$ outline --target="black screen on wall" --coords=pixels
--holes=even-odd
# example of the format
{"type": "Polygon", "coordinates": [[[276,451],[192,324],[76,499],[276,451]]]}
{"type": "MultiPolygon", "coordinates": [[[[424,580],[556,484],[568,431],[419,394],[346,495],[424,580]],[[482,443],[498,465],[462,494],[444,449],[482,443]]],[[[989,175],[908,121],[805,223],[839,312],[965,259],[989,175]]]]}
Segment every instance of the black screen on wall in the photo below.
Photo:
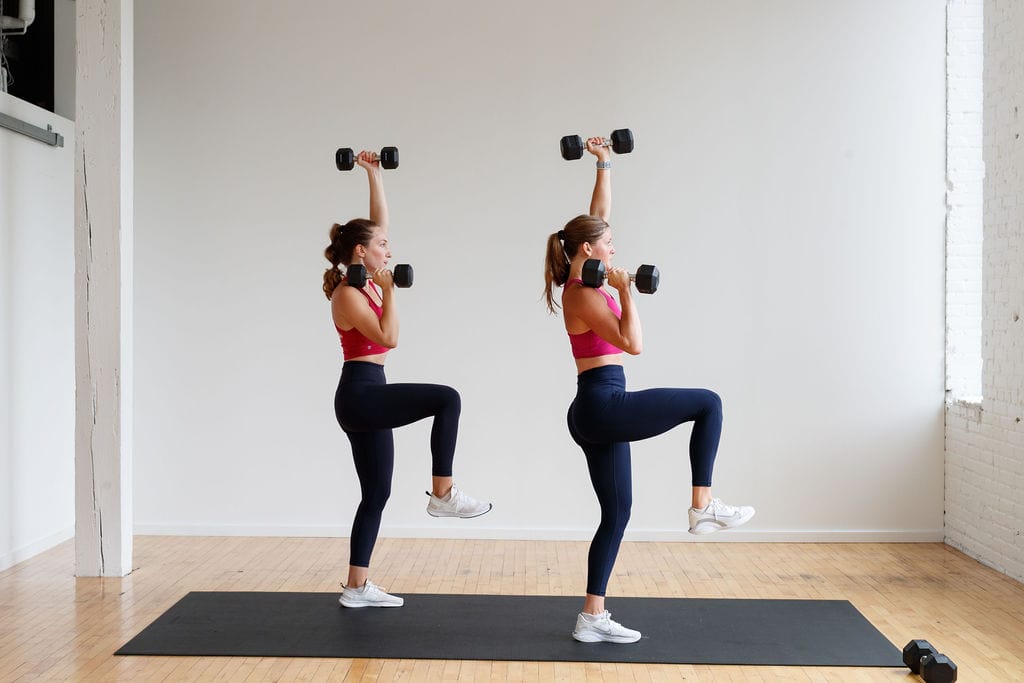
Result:
{"type": "MultiPolygon", "coordinates": [[[[37,0],[35,4],[35,19],[23,35],[7,34],[2,37],[3,52],[8,81],[7,93],[52,112],[54,107],[54,0],[37,0]]],[[[17,17],[19,12],[19,0],[0,0],[0,15],[17,17]]]]}

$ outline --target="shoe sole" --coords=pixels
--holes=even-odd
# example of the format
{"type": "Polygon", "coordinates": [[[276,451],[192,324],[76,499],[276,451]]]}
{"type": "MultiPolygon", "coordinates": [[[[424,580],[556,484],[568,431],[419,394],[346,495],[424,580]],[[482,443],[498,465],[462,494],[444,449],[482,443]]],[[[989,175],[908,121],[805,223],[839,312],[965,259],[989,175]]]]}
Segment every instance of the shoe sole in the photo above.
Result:
{"type": "Polygon", "coordinates": [[[346,602],[339,600],[339,604],[344,607],[349,608],[379,607],[400,607],[405,603],[396,604],[378,603],[364,602],[358,603],[346,602]]]}
{"type": "Polygon", "coordinates": [[[734,529],[747,523],[755,516],[756,511],[745,518],[731,525],[714,526],[705,529],[699,528],[692,528],[688,529],[689,533],[696,535],[704,535],[713,533],[719,531],[734,529]]]}
{"type": "Polygon", "coordinates": [[[636,642],[641,638],[639,636],[635,638],[629,637],[614,637],[610,636],[606,637],[595,635],[585,634],[587,635],[577,635],[574,631],[573,638],[579,642],[589,643],[606,642],[616,644],[627,644],[636,642]]]}
{"type": "Polygon", "coordinates": [[[483,515],[490,511],[493,507],[493,504],[489,504],[487,509],[478,513],[469,515],[453,513],[442,513],[438,514],[428,509],[427,511],[428,515],[437,518],[457,518],[468,519],[478,517],[483,515]]]}

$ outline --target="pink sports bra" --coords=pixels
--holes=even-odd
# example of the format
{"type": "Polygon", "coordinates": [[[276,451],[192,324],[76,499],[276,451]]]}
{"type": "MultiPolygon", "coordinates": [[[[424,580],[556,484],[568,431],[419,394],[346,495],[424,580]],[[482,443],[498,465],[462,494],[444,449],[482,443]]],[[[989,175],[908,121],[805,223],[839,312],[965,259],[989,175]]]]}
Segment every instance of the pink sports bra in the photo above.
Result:
{"type": "MultiPolygon", "coordinates": [[[[365,356],[381,354],[390,350],[388,347],[374,343],[353,326],[350,330],[343,330],[334,324],[339,336],[344,360],[365,356]]],[[[364,289],[359,290],[366,298],[371,308],[379,320],[382,315],[382,308],[376,304],[364,289]]],[[[378,291],[371,281],[371,287],[378,291]]]]}
{"type": "MultiPolygon", "coordinates": [[[[621,353],[621,349],[601,338],[592,330],[578,334],[568,334],[574,359],[588,358],[621,353]]],[[[601,288],[597,290],[606,298],[609,308],[615,313],[616,318],[621,318],[621,309],[615,299],[601,288]]],[[[583,286],[582,280],[577,278],[568,281],[566,286],[577,283],[583,286]]]]}

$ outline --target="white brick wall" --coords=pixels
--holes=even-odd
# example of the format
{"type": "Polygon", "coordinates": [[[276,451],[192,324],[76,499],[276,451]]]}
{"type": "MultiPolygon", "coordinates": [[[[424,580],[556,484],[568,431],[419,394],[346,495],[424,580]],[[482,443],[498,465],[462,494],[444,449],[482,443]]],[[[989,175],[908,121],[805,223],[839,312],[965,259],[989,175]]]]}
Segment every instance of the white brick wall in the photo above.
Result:
{"type": "MultiPolygon", "coordinates": [[[[951,401],[947,410],[946,445],[946,543],[1019,580],[1024,580],[1024,371],[1024,138],[1024,4],[1018,0],[985,0],[984,5],[984,171],[983,318],[982,333],[983,347],[982,402],[951,401]]],[[[950,24],[963,5],[976,3],[949,1],[950,24]]]]}
{"type": "Polygon", "coordinates": [[[982,392],[982,223],[984,165],[982,151],[983,21],[983,0],[947,0],[947,204],[946,313],[946,389],[951,399],[980,399],[982,392]]]}

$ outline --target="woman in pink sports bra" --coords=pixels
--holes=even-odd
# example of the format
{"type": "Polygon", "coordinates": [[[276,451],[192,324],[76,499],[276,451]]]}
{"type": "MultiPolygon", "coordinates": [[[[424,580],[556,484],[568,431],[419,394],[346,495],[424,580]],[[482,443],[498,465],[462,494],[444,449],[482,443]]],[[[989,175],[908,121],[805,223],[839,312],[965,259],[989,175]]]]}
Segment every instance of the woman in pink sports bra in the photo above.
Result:
{"type": "Polygon", "coordinates": [[[587,590],[582,611],[577,616],[573,637],[582,642],[632,643],[640,639],[641,633],[613,621],[605,607],[606,588],[631,510],[632,500],[630,442],[650,438],[688,421],[694,423],[689,445],[692,480],[692,505],[688,511],[690,533],[704,534],[745,524],[754,514],[753,507],[728,505],[711,495],[711,476],[721,433],[722,407],[719,395],[706,389],[654,389],[626,392],[622,353],[637,355],[642,351],[642,330],[627,272],[611,265],[614,250],[609,224],[611,191],[609,151],[600,137],[587,140],[587,150],[597,157],[597,176],[588,214],[577,216],[546,240],[545,297],[550,313],[558,312],[553,289],[562,286],[561,308],[578,374],[577,393],[568,410],[567,423],[571,437],[584,450],[591,481],[600,504],[601,520],[589,550],[587,590]],[[619,303],[602,287],[585,287],[581,278],[585,260],[598,259],[605,263],[608,286],[618,292],[619,303]]]}
{"type": "Polygon", "coordinates": [[[452,470],[461,406],[459,393],[451,387],[433,384],[387,384],[383,367],[388,351],[397,346],[399,328],[393,277],[387,267],[391,254],[388,239],[388,213],[380,165],[373,152],[361,151],[356,163],[367,171],[370,189],[370,217],[331,226],[330,243],[323,253],[332,266],[324,272],[323,291],[331,303],[333,323],[341,341],[344,362],[335,398],[335,416],[349,440],[362,495],[352,526],[348,578],[339,601],[343,607],[400,607],[404,599],[389,594],[368,580],[369,561],[381,523],[382,512],[390,495],[394,461],[393,429],[430,417],[433,421],[430,440],[432,485],[426,510],[431,516],[469,518],[489,512],[491,504],[477,501],[453,485],[452,470]],[[372,276],[362,288],[348,285],[341,267],[361,263],[372,276]]]}

